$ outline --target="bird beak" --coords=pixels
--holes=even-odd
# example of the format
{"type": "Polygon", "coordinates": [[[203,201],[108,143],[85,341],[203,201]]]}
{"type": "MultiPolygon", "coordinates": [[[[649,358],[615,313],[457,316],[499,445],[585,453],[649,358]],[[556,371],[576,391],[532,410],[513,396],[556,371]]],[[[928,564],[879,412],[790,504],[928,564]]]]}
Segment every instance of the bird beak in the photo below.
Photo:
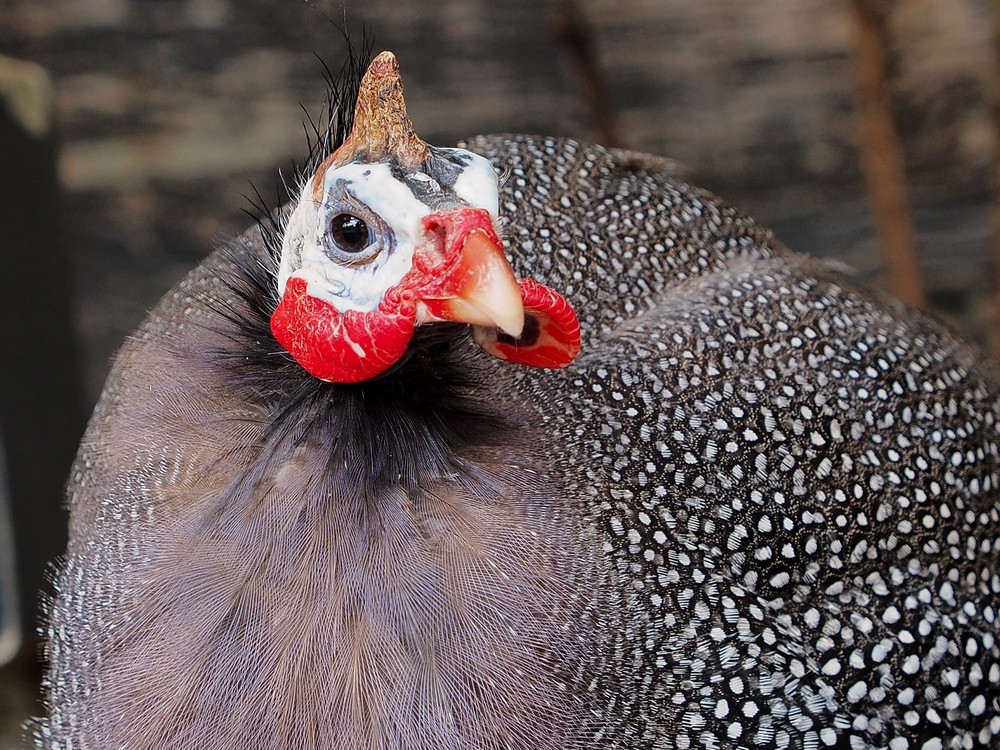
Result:
{"type": "Polygon", "coordinates": [[[493,228],[488,212],[481,209],[462,208],[452,212],[432,214],[423,220],[428,240],[424,249],[415,256],[415,267],[420,269],[425,278],[434,278],[434,283],[416,293],[417,323],[447,321],[496,328],[517,339],[524,329],[524,309],[520,290],[512,269],[503,252],[502,245],[493,228]]]}

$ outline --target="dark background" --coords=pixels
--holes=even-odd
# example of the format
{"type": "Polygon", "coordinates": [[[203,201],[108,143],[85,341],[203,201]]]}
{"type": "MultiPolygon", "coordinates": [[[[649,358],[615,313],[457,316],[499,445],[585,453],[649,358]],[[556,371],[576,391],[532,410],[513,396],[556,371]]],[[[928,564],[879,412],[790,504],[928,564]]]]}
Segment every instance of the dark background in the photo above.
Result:
{"type": "MultiPolygon", "coordinates": [[[[321,58],[335,70],[344,58],[344,41],[331,17],[359,39],[365,27],[375,35],[375,50],[392,49],[400,58],[412,120],[425,140],[444,146],[475,132],[533,132],[607,141],[677,159],[686,178],[747,209],[795,249],[845,261],[871,286],[884,284],[860,163],[855,99],[854,29],[848,3],[835,0],[375,0],[341,3],[272,0],[0,0],[0,54],[37,63],[49,72],[54,90],[54,129],[41,137],[12,133],[0,146],[0,247],[6,271],[0,271],[5,337],[0,340],[0,406],[13,411],[1,418],[14,497],[32,495],[14,511],[26,585],[40,576],[38,561],[58,553],[65,537],[58,496],[79,431],[98,394],[113,351],[161,294],[210,251],[219,237],[244,229],[252,184],[273,201],[280,171],[305,155],[303,109],[318,114],[325,90],[321,58]],[[13,487],[19,469],[30,478],[29,488],[13,487]],[[595,81],[605,87],[596,101],[587,95],[595,81]]],[[[900,131],[917,232],[917,250],[932,308],[975,339],[984,340],[990,326],[989,177],[995,137],[991,117],[991,4],[986,0],[906,0],[886,5],[892,110],[900,131]]],[[[34,711],[35,644],[28,637],[21,658],[0,672],[0,725],[12,726],[34,711]]],[[[14,746],[10,731],[0,734],[0,749],[14,746]]],[[[35,619],[33,598],[25,597],[25,617],[35,619]]]]}

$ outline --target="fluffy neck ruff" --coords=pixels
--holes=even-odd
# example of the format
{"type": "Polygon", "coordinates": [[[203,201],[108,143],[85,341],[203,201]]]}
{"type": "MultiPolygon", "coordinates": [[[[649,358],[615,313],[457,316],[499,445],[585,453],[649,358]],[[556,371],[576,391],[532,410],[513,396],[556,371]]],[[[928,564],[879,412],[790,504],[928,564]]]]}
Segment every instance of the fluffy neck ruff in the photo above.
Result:
{"type": "Polygon", "coordinates": [[[406,360],[377,381],[347,386],[318,382],[285,356],[267,330],[266,314],[273,303],[266,248],[248,241],[208,262],[191,298],[206,326],[178,328],[147,416],[129,416],[154,421],[165,403],[187,405],[155,435],[167,454],[164,481],[151,504],[152,522],[137,542],[139,559],[104,661],[91,717],[109,747],[322,748],[576,748],[585,745],[590,659],[601,650],[591,640],[588,609],[593,562],[582,550],[580,525],[547,477],[546,440],[522,413],[497,401],[496,363],[481,371],[486,358],[457,329],[441,325],[419,339],[406,360]]]}

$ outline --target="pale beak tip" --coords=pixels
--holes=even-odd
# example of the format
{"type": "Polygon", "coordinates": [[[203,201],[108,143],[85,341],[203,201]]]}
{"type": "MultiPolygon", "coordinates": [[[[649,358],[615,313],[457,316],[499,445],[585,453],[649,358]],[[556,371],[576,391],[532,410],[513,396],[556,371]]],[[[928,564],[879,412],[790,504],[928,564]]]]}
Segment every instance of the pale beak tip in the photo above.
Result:
{"type": "Polygon", "coordinates": [[[507,335],[515,339],[520,337],[524,328],[524,313],[523,306],[519,306],[517,310],[511,310],[509,314],[503,316],[496,321],[496,327],[507,335]]]}

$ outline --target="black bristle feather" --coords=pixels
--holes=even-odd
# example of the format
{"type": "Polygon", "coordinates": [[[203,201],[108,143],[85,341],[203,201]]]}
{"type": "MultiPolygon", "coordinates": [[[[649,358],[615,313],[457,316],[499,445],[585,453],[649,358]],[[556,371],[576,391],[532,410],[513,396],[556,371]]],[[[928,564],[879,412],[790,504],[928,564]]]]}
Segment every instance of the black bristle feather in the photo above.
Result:
{"type": "MultiPolygon", "coordinates": [[[[367,28],[363,29],[360,46],[355,47],[344,28],[331,21],[344,37],[347,57],[335,74],[324,59],[316,54],[326,86],[326,93],[318,115],[314,118],[302,104],[303,127],[308,155],[303,163],[292,162],[293,179],[288,181],[279,170],[279,183],[275,189],[275,205],[279,206],[294,198],[308,179],[326,157],[342,145],[353,128],[354,108],[363,75],[374,50],[374,38],[367,28]]],[[[287,212],[269,205],[256,187],[251,183],[252,196],[245,196],[251,206],[246,212],[257,225],[264,244],[277,258],[280,254],[280,246],[287,212]]]]}

